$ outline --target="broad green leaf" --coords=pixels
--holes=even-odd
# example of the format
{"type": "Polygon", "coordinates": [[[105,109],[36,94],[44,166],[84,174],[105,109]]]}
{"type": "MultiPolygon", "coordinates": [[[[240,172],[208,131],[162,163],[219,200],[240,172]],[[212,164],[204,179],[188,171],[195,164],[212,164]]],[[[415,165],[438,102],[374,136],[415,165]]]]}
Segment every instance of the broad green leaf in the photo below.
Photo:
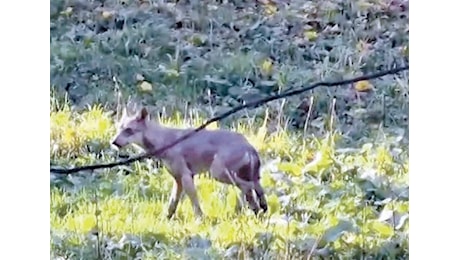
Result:
{"type": "Polygon", "coordinates": [[[296,176],[300,176],[302,173],[302,167],[294,163],[282,162],[278,164],[278,168],[279,170],[290,174],[291,175],[296,176]]]}
{"type": "Polygon", "coordinates": [[[231,95],[236,97],[239,96],[244,93],[244,90],[240,87],[233,86],[229,88],[228,89],[228,93],[231,95]]]}
{"type": "Polygon", "coordinates": [[[211,247],[212,243],[209,239],[204,238],[198,235],[194,235],[196,236],[193,236],[188,239],[188,244],[187,242],[188,247],[193,248],[195,248],[206,249],[211,247]]]}
{"type": "Polygon", "coordinates": [[[189,248],[185,250],[185,259],[190,260],[200,260],[211,259],[207,254],[205,250],[200,248],[189,248]]]}
{"type": "Polygon", "coordinates": [[[352,231],[354,230],[354,226],[352,222],[345,220],[339,220],[338,224],[326,230],[324,234],[323,235],[323,240],[327,242],[333,242],[340,238],[343,233],[348,231],[352,231]]]}
{"type": "Polygon", "coordinates": [[[389,224],[385,222],[373,221],[370,226],[370,227],[373,231],[378,233],[381,236],[387,238],[393,236],[394,232],[393,227],[389,224]]]}
{"type": "Polygon", "coordinates": [[[314,159],[304,167],[304,171],[317,173],[321,170],[327,168],[332,162],[332,161],[329,157],[324,154],[325,153],[320,151],[318,152],[317,152],[314,159]]]}
{"type": "Polygon", "coordinates": [[[272,87],[276,85],[278,83],[275,81],[267,80],[263,80],[259,82],[260,86],[268,87],[272,87]]]}

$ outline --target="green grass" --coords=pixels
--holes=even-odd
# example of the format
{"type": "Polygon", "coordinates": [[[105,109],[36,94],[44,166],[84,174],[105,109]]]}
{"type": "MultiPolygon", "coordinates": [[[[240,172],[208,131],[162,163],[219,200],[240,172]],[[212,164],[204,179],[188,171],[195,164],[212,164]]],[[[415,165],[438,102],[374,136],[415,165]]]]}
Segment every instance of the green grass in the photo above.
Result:
{"type": "MultiPolygon", "coordinates": [[[[179,205],[176,215],[171,221],[166,218],[167,201],[173,180],[162,165],[158,167],[150,161],[136,162],[129,166],[98,171],[94,174],[86,172],[66,177],[52,176],[50,197],[51,247],[51,258],[64,257],[75,259],[95,259],[100,255],[107,259],[213,259],[231,258],[246,259],[304,259],[325,256],[346,259],[365,257],[376,259],[408,258],[409,210],[408,187],[408,149],[389,136],[364,144],[358,149],[345,149],[339,145],[343,136],[336,132],[329,132],[319,138],[284,130],[280,121],[276,131],[267,131],[267,123],[240,118],[231,128],[244,134],[260,151],[263,161],[262,184],[268,197],[269,211],[265,217],[256,218],[249,209],[238,215],[234,211],[237,195],[236,188],[224,185],[203,176],[195,180],[206,219],[200,222],[195,221],[190,201],[186,196],[179,205]]],[[[114,121],[103,107],[95,106],[77,114],[65,106],[55,106],[50,113],[51,162],[61,165],[83,165],[117,160],[117,153],[109,148],[109,140],[114,131],[114,121]]],[[[196,126],[204,120],[198,116],[191,118],[177,113],[176,116],[159,118],[164,124],[178,126],[196,126]]],[[[127,152],[133,154],[137,151],[128,147],[127,152]]]]}

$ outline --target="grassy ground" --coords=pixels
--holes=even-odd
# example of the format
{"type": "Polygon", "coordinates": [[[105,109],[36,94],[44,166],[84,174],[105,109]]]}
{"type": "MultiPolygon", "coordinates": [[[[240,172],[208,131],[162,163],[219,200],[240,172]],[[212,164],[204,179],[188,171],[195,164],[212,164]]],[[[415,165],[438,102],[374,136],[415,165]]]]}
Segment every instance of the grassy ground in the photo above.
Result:
{"type": "MultiPolygon", "coordinates": [[[[226,257],[244,259],[306,258],[310,255],[349,258],[366,257],[388,259],[408,257],[408,155],[406,150],[398,145],[398,139],[384,138],[364,145],[359,149],[342,149],[335,145],[340,136],[332,132],[322,138],[312,138],[286,131],[280,125],[279,130],[268,134],[264,125],[241,119],[231,128],[245,134],[261,153],[263,160],[262,184],[268,192],[269,215],[258,219],[249,210],[238,216],[233,211],[237,197],[236,189],[202,177],[196,181],[206,218],[203,222],[195,222],[189,199],[182,200],[177,215],[172,221],[165,218],[167,199],[173,182],[164,167],[155,168],[153,164],[143,162],[119,169],[103,170],[95,174],[83,173],[67,178],[52,176],[51,197],[51,235],[52,257],[65,256],[75,259],[95,259],[100,254],[113,259],[182,259],[187,256],[196,259],[218,259],[226,257]]],[[[63,109],[51,113],[51,158],[54,163],[69,165],[79,165],[114,160],[118,155],[108,147],[108,141],[114,132],[113,121],[101,107],[93,107],[80,114],[63,109]]],[[[159,118],[164,124],[176,126],[195,126],[201,122],[201,118],[184,118],[177,113],[177,117],[159,118]]]]}

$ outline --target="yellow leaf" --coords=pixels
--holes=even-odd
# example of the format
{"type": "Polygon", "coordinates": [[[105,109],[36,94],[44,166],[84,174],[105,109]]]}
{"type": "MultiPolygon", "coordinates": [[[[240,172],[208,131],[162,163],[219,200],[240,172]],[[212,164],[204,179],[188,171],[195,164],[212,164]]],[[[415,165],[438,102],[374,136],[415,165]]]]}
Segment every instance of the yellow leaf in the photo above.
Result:
{"type": "Polygon", "coordinates": [[[385,238],[389,238],[389,237],[393,236],[394,232],[393,228],[387,223],[377,222],[379,221],[374,221],[370,224],[370,228],[378,235],[385,238]]]}
{"type": "Polygon", "coordinates": [[[372,90],[373,88],[372,84],[368,81],[366,80],[362,80],[364,81],[360,81],[356,83],[355,84],[355,90],[357,90],[359,92],[366,92],[372,90]]]}
{"type": "Polygon", "coordinates": [[[281,205],[277,196],[273,194],[267,196],[267,202],[269,205],[270,214],[271,213],[279,213],[280,209],[281,209],[281,205]]]}
{"type": "Polygon", "coordinates": [[[304,38],[309,39],[307,40],[312,41],[316,39],[317,37],[317,32],[313,30],[306,30],[304,33],[304,38]]]}
{"type": "Polygon", "coordinates": [[[205,40],[204,37],[203,37],[199,35],[194,35],[190,38],[189,42],[193,44],[195,46],[199,46],[203,44],[205,40]]]}
{"type": "Polygon", "coordinates": [[[265,13],[268,15],[272,15],[276,13],[278,9],[277,9],[276,5],[272,3],[269,3],[265,5],[265,13]]]}
{"type": "Polygon", "coordinates": [[[148,83],[150,82],[144,81],[139,85],[139,88],[143,91],[152,91],[153,87],[152,84],[148,83]]]}
{"type": "Polygon", "coordinates": [[[265,59],[267,60],[264,60],[261,66],[261,69],[262,73],[266,75],[271,73],[273,69],[273,64],[271,60],[269,59],[265,59]]]}
{"type": "Polygon", "coordinates": [[[287,173],[291,175],[292,176],[298,176],[302,175],[302,167],[301,167],[298,165],[292,163],[282,162],[278,164],[278,166],[279,170],[287,173]]]}
{"type": "Polygon", "coordinates": [[[81,229],[87,232],[92,230],[95,227],[96,223],[95,216],[87,214],[87,215],[82,216],[80,217],[80,221],[81,229]]]}
{"type": "Polygon", "coordinates": [[[109,11],[104,11],[102,12],[102,16],[104,19],[108,19],[112,17],[113,15],[113,13],[109,11]]]}

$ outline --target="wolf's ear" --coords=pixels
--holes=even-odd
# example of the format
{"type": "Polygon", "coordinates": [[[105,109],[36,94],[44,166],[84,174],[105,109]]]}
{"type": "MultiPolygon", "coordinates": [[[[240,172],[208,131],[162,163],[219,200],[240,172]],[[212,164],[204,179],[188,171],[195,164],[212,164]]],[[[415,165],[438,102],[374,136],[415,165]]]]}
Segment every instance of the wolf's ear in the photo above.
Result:
{"type": "Polygon", "coordinates": [[[138,119],[143,120],[147,119],[148,117],[148,112],[145,107],[143,107],[140,112],[138,116],[138,119]]]}

